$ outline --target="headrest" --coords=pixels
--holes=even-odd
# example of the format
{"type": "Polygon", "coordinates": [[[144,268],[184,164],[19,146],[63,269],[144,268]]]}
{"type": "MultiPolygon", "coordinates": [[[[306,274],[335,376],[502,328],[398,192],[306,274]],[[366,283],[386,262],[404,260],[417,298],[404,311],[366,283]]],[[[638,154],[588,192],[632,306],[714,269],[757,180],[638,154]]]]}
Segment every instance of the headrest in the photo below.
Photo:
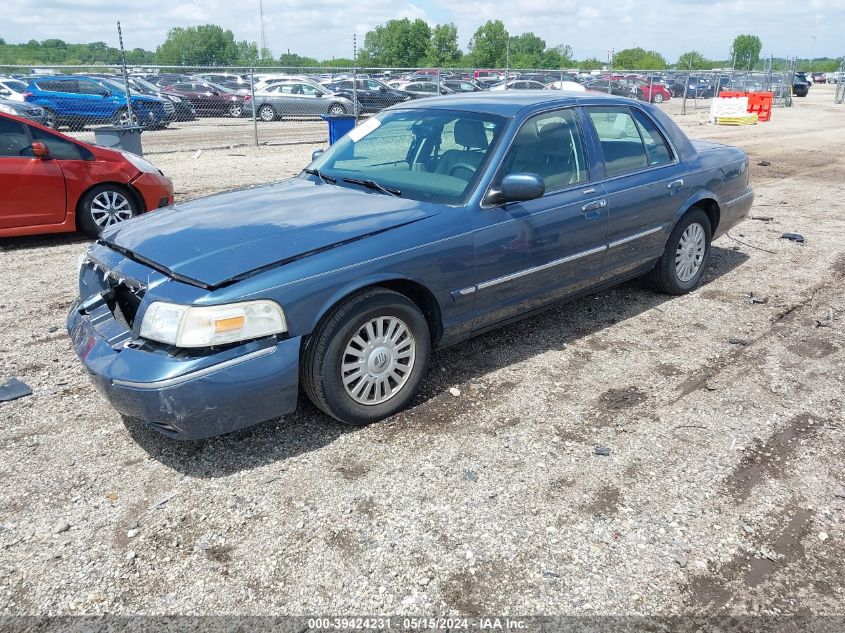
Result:
{"type": "Polygon", "coordinates": [[[485,149],[488,145],[487,136],[482,121],[471,119],[459,119],[455,124],[454,131],[455,143],[463,147],[485,149]]]}

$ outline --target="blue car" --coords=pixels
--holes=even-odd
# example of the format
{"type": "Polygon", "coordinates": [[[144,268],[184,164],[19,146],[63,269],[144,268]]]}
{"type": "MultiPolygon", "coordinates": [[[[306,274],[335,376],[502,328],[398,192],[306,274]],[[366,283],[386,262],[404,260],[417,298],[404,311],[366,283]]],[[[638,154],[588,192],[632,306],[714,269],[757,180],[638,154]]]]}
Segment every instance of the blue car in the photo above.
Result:
{"type": "Polygon", "coordinates": [[[197,438],[220,434],[293,412],[300,387],[321,410],[348,424],[361,425],[392,415],[413,401],[433,349],[449,345],[544,308],[644,274],[659,291],[678,295],[696,288],[706,267],[712,241],[747,216],[753,201],[747,157],[740,149],[690,139],[658,108],[636,100],[589,93],[512,91],[470,93],[398,104],[363,122],[313,161],[299,176],[281,183],[215,195],[142,216],[106,230],[80,263],[79,295],[66,323],[76,352],[99,390],[121,414],[144,421],[171,438],[197,438]]]}
{"type": "MultiPolygon", "coordinates": [[[[126,126],[130,120],[125,89],[119,84],[106,79],[81,76],[58,75],[30,77],[25,100],[44,108],[45,124],[54,129],[64,126],[79,130],[88,124],[109,123],[126,126]]],[[[166,106],[163,100],[155,97],[131,93],[130,98],[134,123],[150,127],[165,127],[168,122],[166,106]]]]}

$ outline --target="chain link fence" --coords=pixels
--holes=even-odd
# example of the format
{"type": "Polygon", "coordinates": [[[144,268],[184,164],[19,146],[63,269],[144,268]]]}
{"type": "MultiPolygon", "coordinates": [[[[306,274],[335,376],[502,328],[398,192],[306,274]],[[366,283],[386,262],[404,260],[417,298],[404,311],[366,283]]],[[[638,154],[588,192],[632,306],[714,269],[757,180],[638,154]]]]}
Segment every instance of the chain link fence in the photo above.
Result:
{"type": "Polygon", "coordinates": [[[712,97],[724,91],[762,91],[774,93],[774,106],[791,106],[794,82],[792,72],[700,71],[640,71],[607,69],[587,72],[550,70],[345,68],[127,67],[113,66],[67,66],[48,68],[0,66],[0,109],[19,109],[18,113],[87,141],[94,141],[97,127],[112,125],[142,125],[144,152],[149,154],[247,146],[327,142],[327,127],[322,118],[328,116],[368,117],[392,105],[442,94],[529,89],[595,91],[652,102],[676,115],[709,108],[712,97]]]}

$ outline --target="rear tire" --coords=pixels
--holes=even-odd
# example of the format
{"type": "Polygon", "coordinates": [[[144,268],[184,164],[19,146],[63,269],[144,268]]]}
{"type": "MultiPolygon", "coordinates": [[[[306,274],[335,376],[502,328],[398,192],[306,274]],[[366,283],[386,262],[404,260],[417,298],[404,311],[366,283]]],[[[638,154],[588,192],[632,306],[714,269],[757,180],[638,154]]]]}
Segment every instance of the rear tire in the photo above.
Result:
{"type": "Polygon", "coordinates": [[[77,208],[77,225],[82,231],[91,236],[96,237],[106,228],[136,216],[139,211],[138,204],[132,194],[122,186],[114,184],[105,184],[94,187],[85,194],[80,201],[77,208]]]}
{"type": "Polygon", "coordinates": [[[662,103],[664,99],[662,93],[657,93],[653,94],[652,99],[653,103],[662,103]]]}
{"type": "Polygon", "coordinates": [[[647,275],[647,279],[654,289],[660,292],[675,295],[687,294],[699,284],[709,259],[712,234],[709,218],[705,212],[698,207],[689,212],[677,223],[668,240],[663,254],[654,267],[647,275]]]}
{"type": "Polygon", "coordinates": [[[328,110],[328,114],[333,115],[341,115],[346,114],[346,108],[342,104],[336,103],[330,106],[328,110]]]}
{"type": "Polygon", "coordinates": [[[239,118],[243,112],[243,108],[240,104],[234,103],[229,107],[228,112],[229,116],[235,118],[239,118]]]}
{"type": "Polygon", "coordinates": [[[320,409],[345,424],[362,426],[390,416],[405,408],[418,392],[429,359],[431,348],[430,332],[427,321],[415,303],[402,294],[383,288],[371,288],[352,296],[337,306],[321,321],[308,343],[301,365],[301,383],[310,400],[320,409]]]}

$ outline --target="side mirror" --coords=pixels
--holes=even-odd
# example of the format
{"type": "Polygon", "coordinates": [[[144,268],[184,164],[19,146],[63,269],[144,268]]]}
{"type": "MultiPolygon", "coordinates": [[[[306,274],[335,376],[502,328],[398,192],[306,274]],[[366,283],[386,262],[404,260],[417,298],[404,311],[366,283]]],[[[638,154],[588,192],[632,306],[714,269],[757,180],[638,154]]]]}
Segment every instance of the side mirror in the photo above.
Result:
{"type": "Polygon", "coordinates": [[[11,96],[12,94],[10,90],[4,88],[0,88],[0,95],[5,96],[11,96]]]}
{"type": "Polygon", "coordinates": [[[381,92],[385,92],[388,90],[383,86],[379,86],[378,90],[381,92]]]}
{"type": "Polygon", "coordinates": [[[323,93],[317,92],[316,91],[315,96],[318,98],[322,98],[324,96],[323,93]]]}
{"type": "Polygon", "coordinates": [[[31,148],[33,156],[43,160],[49,158],[49,151],[46,145],[42,142],[36,142],[38,141],[32,143],[31,148]]]}
{"type": "Polygon", "coordinates": [[[99,95],[104,98],[111,96],[111,92],[108,90],[102,90],[98,92],[99,95]]]}
{"type": "Polygon", "coordinates": [[[505,176],[502,181],[498,195],[498,201],[504,203],[525,201],[539,198],[543,196],[545,192],[545,185],[543,180],[538,174],[530,173],[517,173],[505,176]]]}
{"type": "Polygon", "coordinates": [[[311,156],[312,162],[322,155],[324,152],[324,150],[314,150],[311,156]]]}

